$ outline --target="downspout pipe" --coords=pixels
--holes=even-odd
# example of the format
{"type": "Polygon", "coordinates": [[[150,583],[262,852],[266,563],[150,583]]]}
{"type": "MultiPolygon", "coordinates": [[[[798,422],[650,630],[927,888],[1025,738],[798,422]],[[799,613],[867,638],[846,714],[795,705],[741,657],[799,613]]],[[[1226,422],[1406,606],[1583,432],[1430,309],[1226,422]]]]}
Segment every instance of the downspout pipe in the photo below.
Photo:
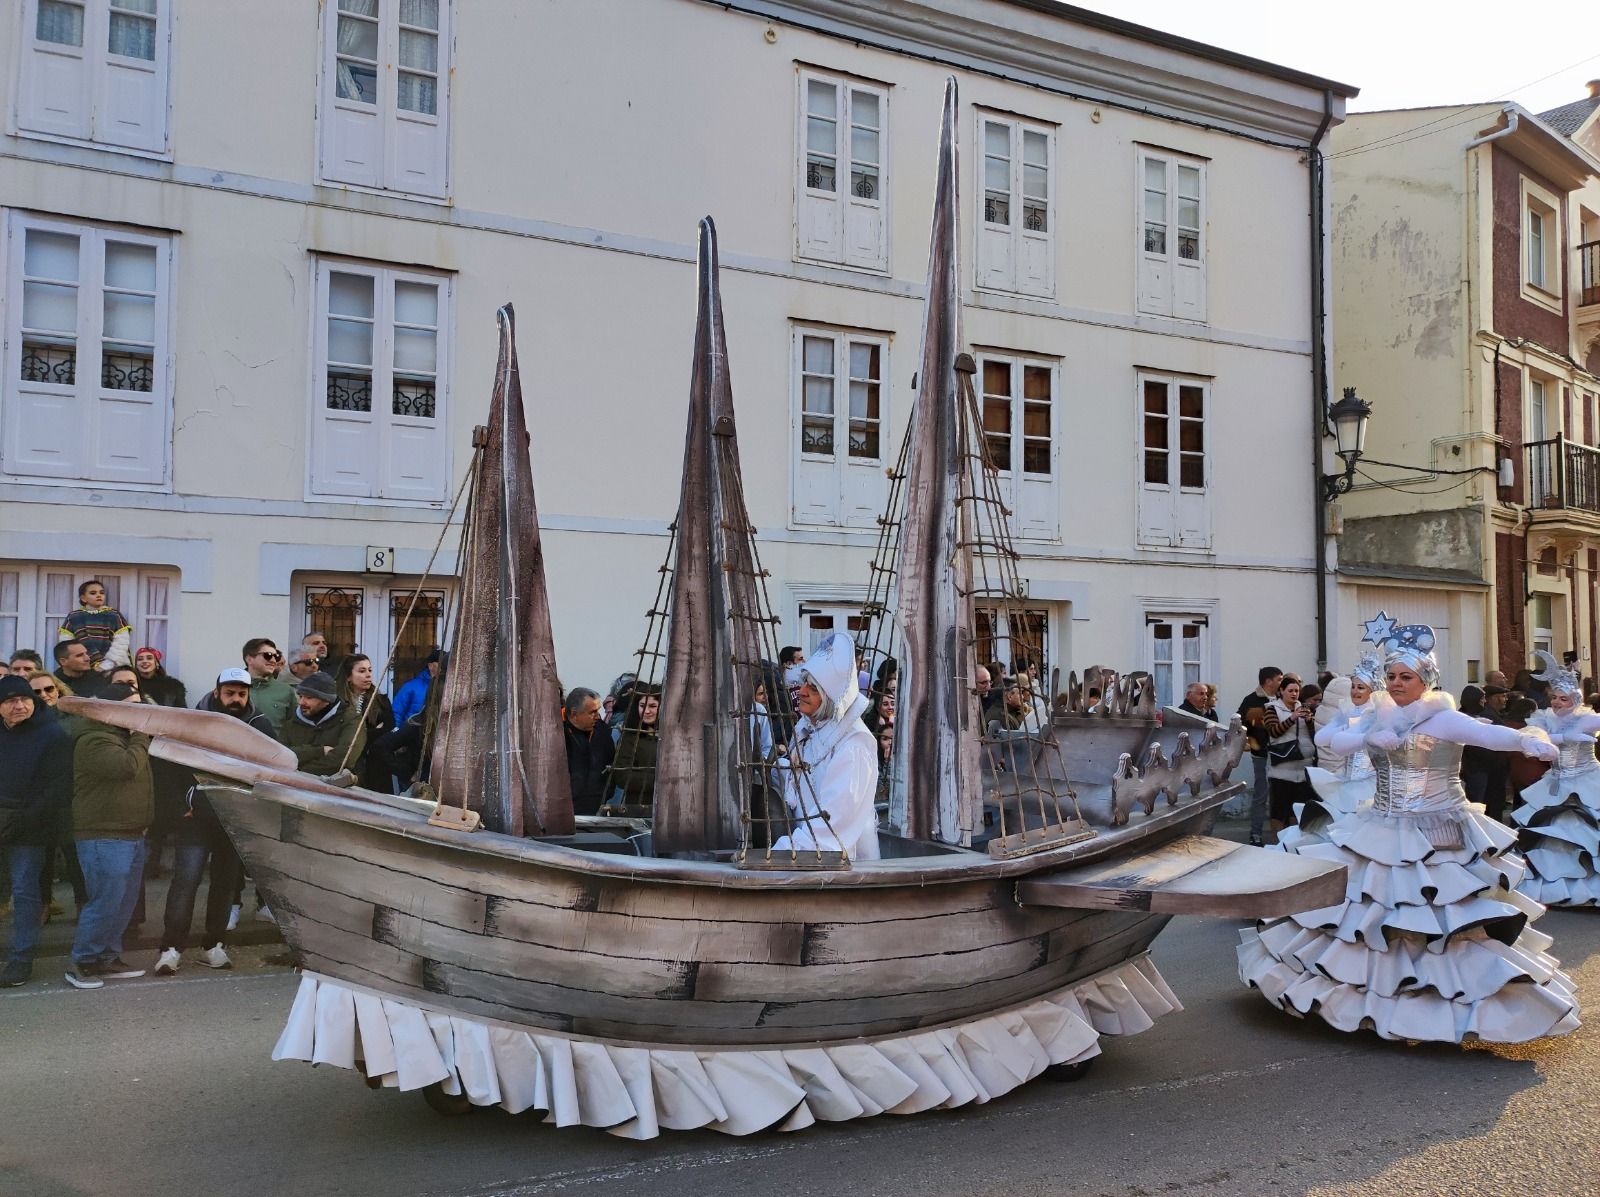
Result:
{"type": "Polygon", "coordinates": [[[1328,655],[1327,564],[1327,503],[1323,486],[1323,444],[1326,434],[1328,410],[1325,273],[1324,263],[1326,234],[1325,210],[1325,164],[1320,144],[1333,120],[1333,92],[1324,90],[1324,115],[1308,146],[1310,209],[1309,233],[1312,365],[1311,445],[1314,519],[1315,597],[1317,643],[1316,660],[1319,673],[1327,668],[1328,655]]]}

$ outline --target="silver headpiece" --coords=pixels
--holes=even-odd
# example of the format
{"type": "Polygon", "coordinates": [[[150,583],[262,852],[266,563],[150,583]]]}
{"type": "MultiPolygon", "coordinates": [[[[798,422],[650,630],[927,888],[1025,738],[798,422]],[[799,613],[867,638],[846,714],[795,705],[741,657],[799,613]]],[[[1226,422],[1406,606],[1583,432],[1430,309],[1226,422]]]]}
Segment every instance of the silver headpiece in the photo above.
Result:
{"type": "Polygon", "coordinates": [[[1399,625],[1381,609],[1375,618],[1365,622],[1365,641],[1374,644],[1383,655],[1385,668],[1394,664],[1401,664],[1415,672],[1429,689],[1437,687],[1441,670],[1433,651],[1436,641],[1435,631],[1427,624],[1399,625]]]}
{"type": "Polygon", "coordinates": [[[1373,689],[1382,687],[1384,670],[1382,659],[1376,651],[1369,651],[1364,653],[1349,675],[1352,681],[1359,681],[1373,689]]]}
{"type": "Polygon", "coordinates": [[[1551,694],[1560,694],[1569,695],[1581,703],[1583,696],[1580,677],[1576,671],[1563,668],[1552,654],[1543,650],[1535,650],[1534,654],[1544,667],[1542,671],[1532,675],[1535,679],[1546,683],[1551,694]]]}

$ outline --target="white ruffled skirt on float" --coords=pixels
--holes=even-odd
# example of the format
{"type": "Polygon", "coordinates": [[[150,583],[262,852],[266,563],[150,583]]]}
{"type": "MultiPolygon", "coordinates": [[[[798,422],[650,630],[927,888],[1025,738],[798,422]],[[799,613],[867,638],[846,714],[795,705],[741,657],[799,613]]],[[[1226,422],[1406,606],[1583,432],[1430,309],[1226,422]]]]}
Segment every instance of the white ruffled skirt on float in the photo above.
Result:
{"type": "Polygon", "coordinates": [[[1376,794],[1376,777],[1372,772],[1353,780],[1345,780],[1341,775],[1312,765],[1307,770],[1307,778],[1317,795],[1317,800],[1295,805],[1296,825],[1279,830],[1276,846],[1298,853],[1311,844],[1327,842],[1326,831],[1336,819],[1353,813],[1362,806],[1371,803],[1376,794]]]}
{"type": "Polygon", "coordinates": [[[1341,1031],[1373,1030],[1383,1038],[1452,1042],[1518,1042],[1568,1033],[1579,1027],[1573,984],[1548,952],[1551,938],[1527,926],[1544,908],[1515,890],[1527,870],[1511,849],[1515,835],[1471,806],[1423,817],[1379,814],[1368,807],[1333,820],[1323,841],[1298,849],[1299,854],[1344,864],[1349,869],[1345,902],[1267,922],[1242,932],[1238,956],[1241,981],[1258,988],[1271,1001],[1295,1016],[1316,1015],[1341,1031]],[[1458,839],[1460,847],[1434,847],[1458,839]]]}
{"type": "Polygon", "coordinates": [[[1520,828],[1519,843],[1530,869],[1518,887],[1520,892],[1545,905],[1600,905],[1600,878],[1596,874],[1596,859],[1600,845],[1600,769],[1588,769],[1578,773],[1558,775],[1553,771],[1521,791],[1522,802],[1511,816],[1520,828]]]}
{"type": "Polygon", "coordinates": [[[1139,1034],[1161,1016],[1183,1009],[1146,953],[1093,976],[1014,1008],[955,1024],[892,1036],[835,1043],[720,1048],[637,1044],[581,1038],[447,1012],[307,971],[272,1057],[359,1069],[372,1081],[407,1091],[436,1085],[479,1106],[498,1105],[512,1113],[535,1109],[559,1126],[584,1125],[631,1139],[650,1139],[664,1130],[708,1129],[741,1136],[768,1129],[799,1130],[818,1122],[920,1112],[989,1101],[1036,1077],[1051,1065],[1082,1062],[1100,1053],[1099,1036],[1139,1034]]]}

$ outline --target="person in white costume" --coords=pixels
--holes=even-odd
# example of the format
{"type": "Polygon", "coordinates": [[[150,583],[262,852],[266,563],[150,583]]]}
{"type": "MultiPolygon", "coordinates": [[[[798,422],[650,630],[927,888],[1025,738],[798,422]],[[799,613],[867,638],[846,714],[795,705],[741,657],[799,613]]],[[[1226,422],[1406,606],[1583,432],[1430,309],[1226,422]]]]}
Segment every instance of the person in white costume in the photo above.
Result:
{"type": "Polygon", "coordinates": [[[782,769],[784,799],[798,824],[772,844],[773,855],[790,850],[843,852],[852,860],[875,860],[880,858],[874,801],[878,773],[876,740],[860,719],[870,705],[858,686],[855,645],[849,636],[837,632],[825,639],[805,662],[795,700],[798,719],[786,767],[782,769]]]}
{"type": "Polygon", "coordinates": [[[1583,704],[1580,680],[1575,672],[1561,669],[1549,653],[1537,651],[1546,668],[1534,677],[1549,683],[1549,709],[1537,712],[1528,723],[1544,732],[1561,754],[1547,775],[1521,791],[1522,803],[1511,816],[1521,829],[1519,839],[1530,869],[1518,888],[1524,894],[1545,905],[1600,905],[1600,879],[1596,873],[1595,857],[1600,846],[1600,765],[1596,759],[1596,732],[1600,732],[1600,714],[1583,704]]]}
{"type": "Polygon", "coordinates": [[[1279,831],[1278,846],[1296,851],[1313,842],[1324,842],[1326,828],[1336,816],[1349,814],[1373,799],[1376,790],[1375,771],[1365,748],[1343,755],[1332,747],[1332,737],[1341,732],[1370,730],[1379,710],[1391,702],[1383,687],[1383,660],[1373,651],[1364,654],[1348,677],[1330,680],[1317,714],[1318,729],[1315,735],[1318,765],[1307,767],[1307,777],[1318,798],[1295,807],[1296,825],[1279,831]]]}
{"type": "Polygon", "coordinates": [[[1267,922],[1242,932],[1238,958],[1241,980],[1296,1017],[1315,1014],[1341,1031],[1371,1029],[1383,1038],[1451,1042],[1517,1042],[1568,1033],[1579,1026],[1573,985],[1546,951],[1551,939],[1528,926],[1545,908],[1515,890],[1526,870],[1511,832],[1467,803],[1458,772],[1464,744],[1552,759],[1557,752],[1541,732],[1492,726],[1456,711],[1450,695],[1432,690],[1439,680],[1431,627],[1388,625],[1371,639],[1385,649],[1385,684],[1393,705],[1377,711],[1370,725],[1333,733],[1329,745],[1336,753],[1368,752],[1376,774],[1373,802],[1334,819],[1323,842],[1303,846],[1299,853],[1348,866],[1345,902],[1267,922]]]}

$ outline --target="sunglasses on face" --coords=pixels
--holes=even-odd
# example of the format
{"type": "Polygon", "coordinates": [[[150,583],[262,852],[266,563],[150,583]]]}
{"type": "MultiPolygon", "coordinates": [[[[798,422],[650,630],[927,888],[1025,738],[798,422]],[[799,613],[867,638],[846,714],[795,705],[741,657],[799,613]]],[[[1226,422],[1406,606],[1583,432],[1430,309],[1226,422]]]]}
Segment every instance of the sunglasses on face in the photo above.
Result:
{"type": "Polygon", "coordinates": [[[262,659],[269,661],[280,661],[283,659],[282,654],[274,651],[263,651],[258,654],[262,659]]]}
{"type": "Polygon", "coordinates": [[[58,688],[52,684],[33,688],[34,694],[52,694],[57,692],[58,688]]]}

